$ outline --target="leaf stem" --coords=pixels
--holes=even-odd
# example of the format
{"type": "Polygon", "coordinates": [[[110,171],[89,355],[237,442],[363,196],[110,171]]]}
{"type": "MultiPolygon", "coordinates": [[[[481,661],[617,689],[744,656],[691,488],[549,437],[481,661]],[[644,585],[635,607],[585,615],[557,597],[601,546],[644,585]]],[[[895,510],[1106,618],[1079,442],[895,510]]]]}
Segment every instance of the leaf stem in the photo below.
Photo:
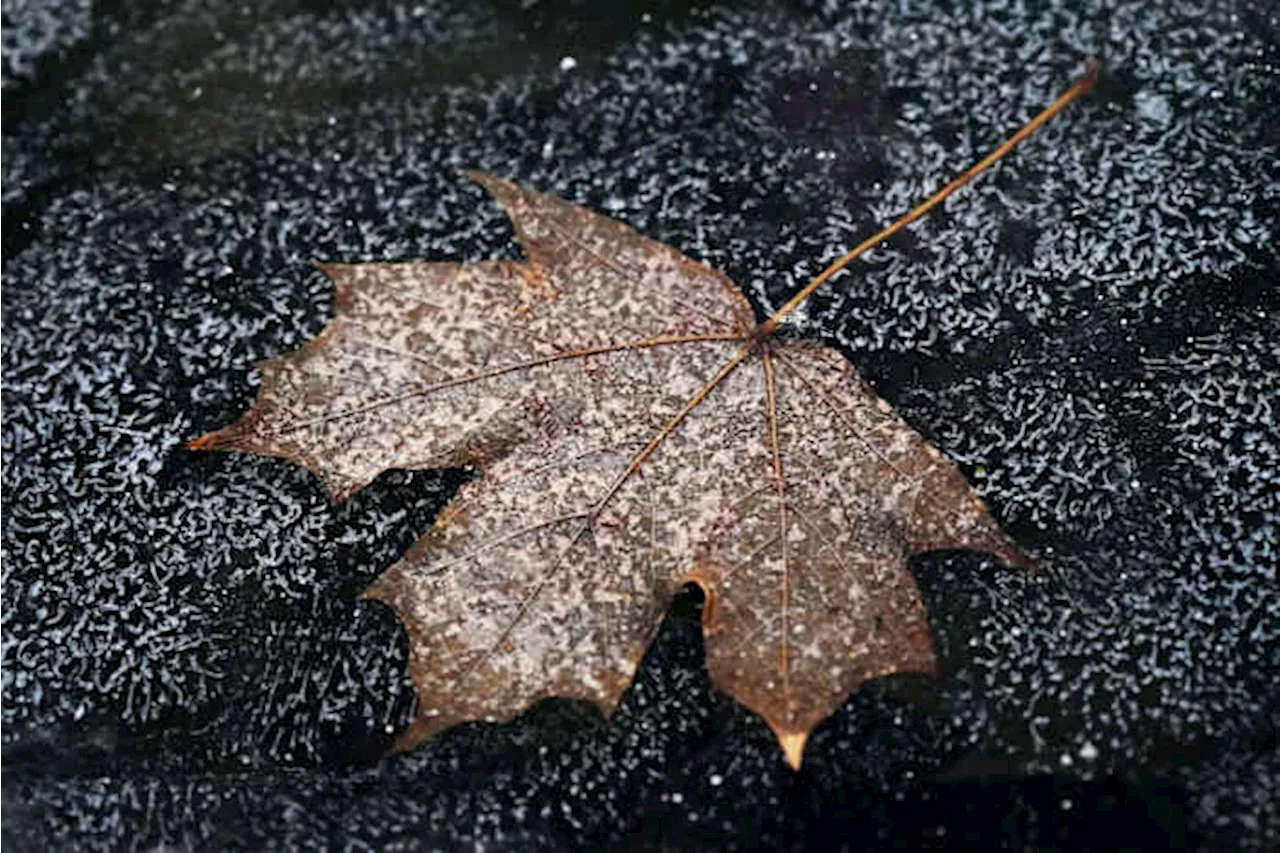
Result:
{"type": "Polygon", "coordinates": [[[758,328],[757,336],[760,340],[773,333],[784,318],[793,312],[822,285],[864,253],[928,214],[952,194],[1010,153],[1017,145],[1030,136],[1080,96],[1091,90],[1098,83],[1101,67],[1097,59],[1090,57],[1086,62],[1086,72],[1049,106],[993,151],[909,213],[863,242],[829,265],[758,328]]]}
{"type": "Polygon", "coordinates": [[[1099,79],[1100,65],[1096,59],[1088,58],[1085,74],[1051,104],[990,154],[905,216],[860,244],[833,263],[809,283],[770,318],[756,326],[738,350],[677,413],[670,418],[644,448],[635,455],[627,467],[616,479],[590,512],[593,517],[603,509],[630,478],[667,438],[711,393],[770,337],[784,318],[793,311],[819,287],[863,253],[927,214],[953,193],[999,160],[1078,97],[1094,87],[1099,79]]]}

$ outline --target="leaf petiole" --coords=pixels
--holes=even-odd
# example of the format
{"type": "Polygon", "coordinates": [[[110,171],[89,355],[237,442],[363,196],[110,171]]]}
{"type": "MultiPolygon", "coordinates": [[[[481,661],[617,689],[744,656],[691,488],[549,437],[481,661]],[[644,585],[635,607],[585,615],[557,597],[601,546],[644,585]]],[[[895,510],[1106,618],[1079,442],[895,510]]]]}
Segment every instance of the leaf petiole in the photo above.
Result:
{"type": "Polygon", "coordinates": [[[993,151],[924,202],[889,226],[864,241],[832,263],[814,278],[767,320],[759,325],[756,337],[762,339],[773,333],[784,318],[794,311],[823,284],[861,255],[928,214],[952,194],[995,164],[1075,100],[1095,87],[1099,79],[1101,66],[1097,59],[1091,57],[1086,60],[1086,72],[1049,106],[993,151]]]}

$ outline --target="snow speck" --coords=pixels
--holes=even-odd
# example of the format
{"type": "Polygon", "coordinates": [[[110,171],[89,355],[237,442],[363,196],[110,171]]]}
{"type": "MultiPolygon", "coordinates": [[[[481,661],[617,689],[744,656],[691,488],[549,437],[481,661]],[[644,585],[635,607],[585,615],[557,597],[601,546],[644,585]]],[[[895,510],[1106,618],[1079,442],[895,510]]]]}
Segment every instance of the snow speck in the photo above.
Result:
{"type": "Polygon", "coordinates": [[[1172,109],[1167,99],[1161,95],[1146,91],[1140,91],[1134,95],[1133,101],[1135,112],[1140,119],[1161,125],[1168,124],[1172,119],[1172,109]]]}
{"type": "Polygon", "coordinates": [[[577,67],[577,60],[572,56],[566,56],[561,58],[559,65],[560,71],[565,72],[571,71],[577,67]]]}

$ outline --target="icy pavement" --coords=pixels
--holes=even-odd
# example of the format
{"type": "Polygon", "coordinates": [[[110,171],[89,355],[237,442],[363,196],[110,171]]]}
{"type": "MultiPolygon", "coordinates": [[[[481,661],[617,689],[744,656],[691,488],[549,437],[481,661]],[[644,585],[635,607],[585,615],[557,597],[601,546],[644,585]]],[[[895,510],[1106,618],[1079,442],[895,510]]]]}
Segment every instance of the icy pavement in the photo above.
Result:
{"type": "Polygon", "coordinates": [[[249,4],[5,4],[3,387],[3,683],[5,838],[25,848],[298,847],[321,842],[528,849],[631,839],[644,846],[793,846],[832,828],[856,839],[941,844],[965,834],[1014,846],[1114,842],[1117,822],[1139,842],[1274,847],[1278,836],[1280,584],[1276,576],[1280,486],[1277,202],[1280,198],[1280,22],[1268,3],[1171,4],[851,5],[823,13],[770,3],[693,12],[673,3],[615,20],[609,3],[333,5],[276,2],[249,4]],[[1064,88],[1089,54],[1105,62],[1105,84],[975,185],[817,298],[796,331],[839,345],[888,400],[966,470],[1004,524],[1048,573],[1041,583],[971,555],[931,555],[916,562],[947,674],[934,685],[903,678],[862,692],[813,737],[802,775],[790,776],[764,726],[710,694],[701,670],[695,603],[682,601],[619,717],[610,724],[574,704],[550,702],[512,726],[466,725],[413,755],[374,763],[411,710],[402,634],[389,612],[356,595],[424,529],[459,480],[439,472],[389,475],[339,510],[309,474],[280,461],[187,452],[182,442],[236,417],[254,398],[254,362],[305,342],[331,315],[331,291],[310,260],[476,260],[515,252],[505,220],[454,168],[479,167],[606,212],[729,273],[762,310],[777,304],[826,262],[985,153],[1064,88]]]}

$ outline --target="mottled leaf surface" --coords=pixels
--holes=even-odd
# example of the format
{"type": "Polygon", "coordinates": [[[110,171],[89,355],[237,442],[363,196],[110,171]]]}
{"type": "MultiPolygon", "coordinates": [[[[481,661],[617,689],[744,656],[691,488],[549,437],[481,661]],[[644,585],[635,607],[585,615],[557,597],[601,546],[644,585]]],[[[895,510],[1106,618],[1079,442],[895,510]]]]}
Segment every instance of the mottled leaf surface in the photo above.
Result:
{"type": "Polygon", "coordinates": [[[496,178],[472,174],[507,209],[528,259],[475,264],[383,263],[322,267],[337,284],[337,316],[319,337],[297,351],[262,364],[263,387],[257,405],[238,422],[193,444],[291,458],[313,470],[340,501],[389,469],[474,465],[480,475],[465,485],[428,534],[368,590],[396,610],[411,635],[411,672],[419,690],[419,720],[407,740],[416,741],[463,720],[510,718],[544,696],[573,696],[614,708],[679,585],[696,581],[708,596],[704,620],[707,660],[714,684],[767,719],[794,765],[809,731],[867,679],[897,671],[932,672],[936,661],[923,606],[905,561],[912,554],[943,548],[974,548],[1027,564],[955,467],[879,399],[841,354],[808,342],[757,337],[751,307],[728,278],[606,217],[496,178]],[[738,353],[756,346],[690,410],[689,405],[738,353]]]}

